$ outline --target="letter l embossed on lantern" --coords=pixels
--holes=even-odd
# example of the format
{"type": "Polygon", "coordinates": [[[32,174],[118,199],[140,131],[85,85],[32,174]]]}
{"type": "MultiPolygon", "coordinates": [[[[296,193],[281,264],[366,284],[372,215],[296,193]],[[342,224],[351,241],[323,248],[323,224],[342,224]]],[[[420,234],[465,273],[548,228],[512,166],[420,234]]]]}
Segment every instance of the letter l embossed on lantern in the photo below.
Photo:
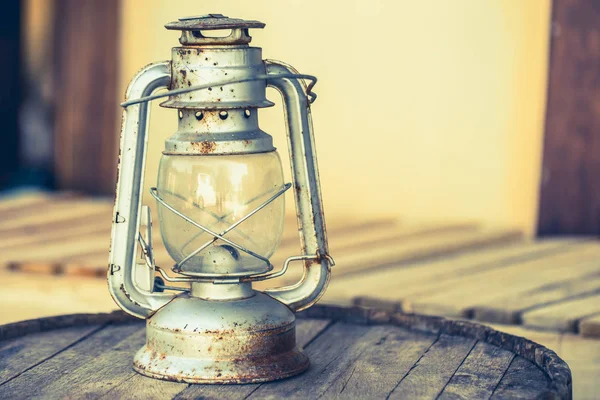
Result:
{"type": "Polygon", "coordinates": [[[146,344],[134,357],[134,370],[154,378],[195,383],[241,383],[269,381],[299,374],[308,367],[309,360],[296,345],[294,312],[310,307],[321,297],[327,286],[333,261],[328,250],[309,104],[317,97],[311,90],[317,78],[301,74],[285,63],[262,59],[262,49],[250,46],[249,29],[265,27],[261,22],[229,18],[219,13],[180,19],[165,25],[167,29],[181,31],[180,46],[172,49],[172,60],[147,65],[133,78],[127,90],[124,110],[108,276],[109,291],[118,305],[130,314],[147,320],[146,344]],[[149,121],[149,100],[168,98],[160,106],[177,109],[178,129],[165,143],[156,187],[150,193],[156,199],[163,243],[175,262],[170,274],[155,263],[152,249],[151,212],[141,205],[149,121]],[[258,127],[258,109],[274,105],[265,97],[267,85],[281,92],[286,118],[293,182],[285,184],[280,159],[270,136],[258,127]],[[290,256],[276,272],[269,260],[280,241],[284,222],[284,193],[292,186],[295,198],[302,254],[290,256]],[[304,262],[305,273],[301,281],[291,286],[260,291],[252,289],[252,282],[282,276],[294,261],[304,262]],[[207,35],[207,30],[231,30],[228,36],[207,35]],[[312,80],[308,88],[302,79],[312,80]],[[155,94],[161,88],[169,91],[155,94]]]}

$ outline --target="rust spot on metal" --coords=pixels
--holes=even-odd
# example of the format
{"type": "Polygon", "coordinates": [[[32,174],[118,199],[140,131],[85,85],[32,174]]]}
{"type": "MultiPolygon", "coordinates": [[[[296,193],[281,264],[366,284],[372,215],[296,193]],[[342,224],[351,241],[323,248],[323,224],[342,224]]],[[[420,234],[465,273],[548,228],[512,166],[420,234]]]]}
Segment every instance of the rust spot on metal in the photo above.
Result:
{"type": "Polygon", "coordinates": [[[139,303],[133,300],[129,294],[125,289],[123,284],[121,284],[119,288],[121,292],[125,295],[128,300],[134,304],[134,305],[139,306],[139,303]]]}
{"type": "Polygon", "coordinates": [[[213,153],[216,149],[217,144],[213,141],[204,141],[202,142],[191,142],[191,146],[202,154],[208,154],[213,153]]]}

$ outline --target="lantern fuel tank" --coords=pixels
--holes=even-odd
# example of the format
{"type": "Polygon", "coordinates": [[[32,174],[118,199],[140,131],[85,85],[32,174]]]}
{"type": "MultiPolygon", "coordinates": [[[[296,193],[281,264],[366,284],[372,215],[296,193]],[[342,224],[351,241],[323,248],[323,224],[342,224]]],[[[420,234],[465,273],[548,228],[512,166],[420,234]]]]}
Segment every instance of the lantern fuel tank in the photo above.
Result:
{"type": "Polygon", "coordinates": [[[263,28],[265,23],[226,17],[220,13],[185,18],[166,24],[167,29],[181,31],[180,46],[172,48],[171,60],[147,65],[133,78],[127,90],[124,107],[119,166],[108,274],[109,291],[118,305],[129,314],[147,320],[146,342],[133,359],[134,370],[154,378],[193,383],[242,383],[270,381],[298,374],[308,367],[309,361],[295,342],[295,312],[311,306],[323,295],[328,283],[333,260],[329,255],[310,111],[310,106],[316,97],[312,90],[316,77],[299,73],[286,63],[262,59],[262,49],[250,46],[249,30],[263,28]],[[156,186],[150,190],[156,202],[162,240],[173,261],[172,266],[156,265],[152,248],[152,212],[141,202],[149,126],[149,101],[163,98],[161,106],[174,109],[179,129],[165,141],[156,186]],[[267,86],[281,92],[285,113],[293,182],[285,182],[279,154],[273,145],[272,137],[259,128],[259,109],[275,104],[265,97],[267,86]],[[284,194],[291,188],[295,199],[301,254],[290,255],[281,266],[271,265],[270,258],[280,242],[284,221],[284,194]],[[253,283],[284,275],[292,263],[305,271],[301,281],[291,286],[259,291],[252,287],[253,283]],[[208,31],[227,30],[229,35],[218,37],[208,31]]]}

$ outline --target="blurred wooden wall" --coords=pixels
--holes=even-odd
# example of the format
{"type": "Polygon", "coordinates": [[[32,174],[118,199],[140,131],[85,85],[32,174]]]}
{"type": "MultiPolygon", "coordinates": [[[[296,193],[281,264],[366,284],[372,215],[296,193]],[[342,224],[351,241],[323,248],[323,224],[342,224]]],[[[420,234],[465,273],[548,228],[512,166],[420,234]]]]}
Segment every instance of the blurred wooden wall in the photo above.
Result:
{"type": "Polygon", "coordinates": [[[538,235],[569,234],[600,234],[600,0],[554,0],[552,12],[551,48],[544,143],[538,226],[538,235]]]}
{"type": "Polygon", "coordinates": [[[120,0],[54,0],[54,60],[55,116],[54,134],[55,152],[54,160],[56,184],[58,189],[78,190],[93,194],[114,195],[118,146],[118,118],[117,89],[119,61],[120,0]]]}

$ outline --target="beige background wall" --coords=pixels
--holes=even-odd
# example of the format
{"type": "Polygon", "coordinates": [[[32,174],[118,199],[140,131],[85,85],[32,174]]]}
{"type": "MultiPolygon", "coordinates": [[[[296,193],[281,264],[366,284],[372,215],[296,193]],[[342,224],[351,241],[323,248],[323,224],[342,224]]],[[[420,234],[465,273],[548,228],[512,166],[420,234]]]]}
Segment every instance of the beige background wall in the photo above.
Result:
{"type": "MultiPolygon", "coordinates": [[[[253,31],[253,44],[264,48],[264,57],[285,60],[303,72],[318,75],[316,91],[319,95],[313,111],[326,213],[331,214],[358,213],[372,215],[394,214],[408,219],[427,220],[478,220],[492,225],[519,226],[530,232],[534,228],[540,171],[550,11],[550,0],[469,0],[383,1],[379,0],[333,1],[314,0],[296,1],[270,1],[124,0],[123,7],[121,93],[132,75],[144,64],[169,58],[171,47],[178,45],[178,33],[164,30],[163,24],[179,17],[213,12],[267,22],[265,31],[253,31]]],[[[164,141],[176,128],[175,112],[154,105],[146,186],[154,185],[159,155],[164,141]]],[[[274,136],[278,148],[287,154],[281,107],[261,111],[262,128],[274,136]]],[[[277,92],[269,96],[280,104],[277,92]]]]}

